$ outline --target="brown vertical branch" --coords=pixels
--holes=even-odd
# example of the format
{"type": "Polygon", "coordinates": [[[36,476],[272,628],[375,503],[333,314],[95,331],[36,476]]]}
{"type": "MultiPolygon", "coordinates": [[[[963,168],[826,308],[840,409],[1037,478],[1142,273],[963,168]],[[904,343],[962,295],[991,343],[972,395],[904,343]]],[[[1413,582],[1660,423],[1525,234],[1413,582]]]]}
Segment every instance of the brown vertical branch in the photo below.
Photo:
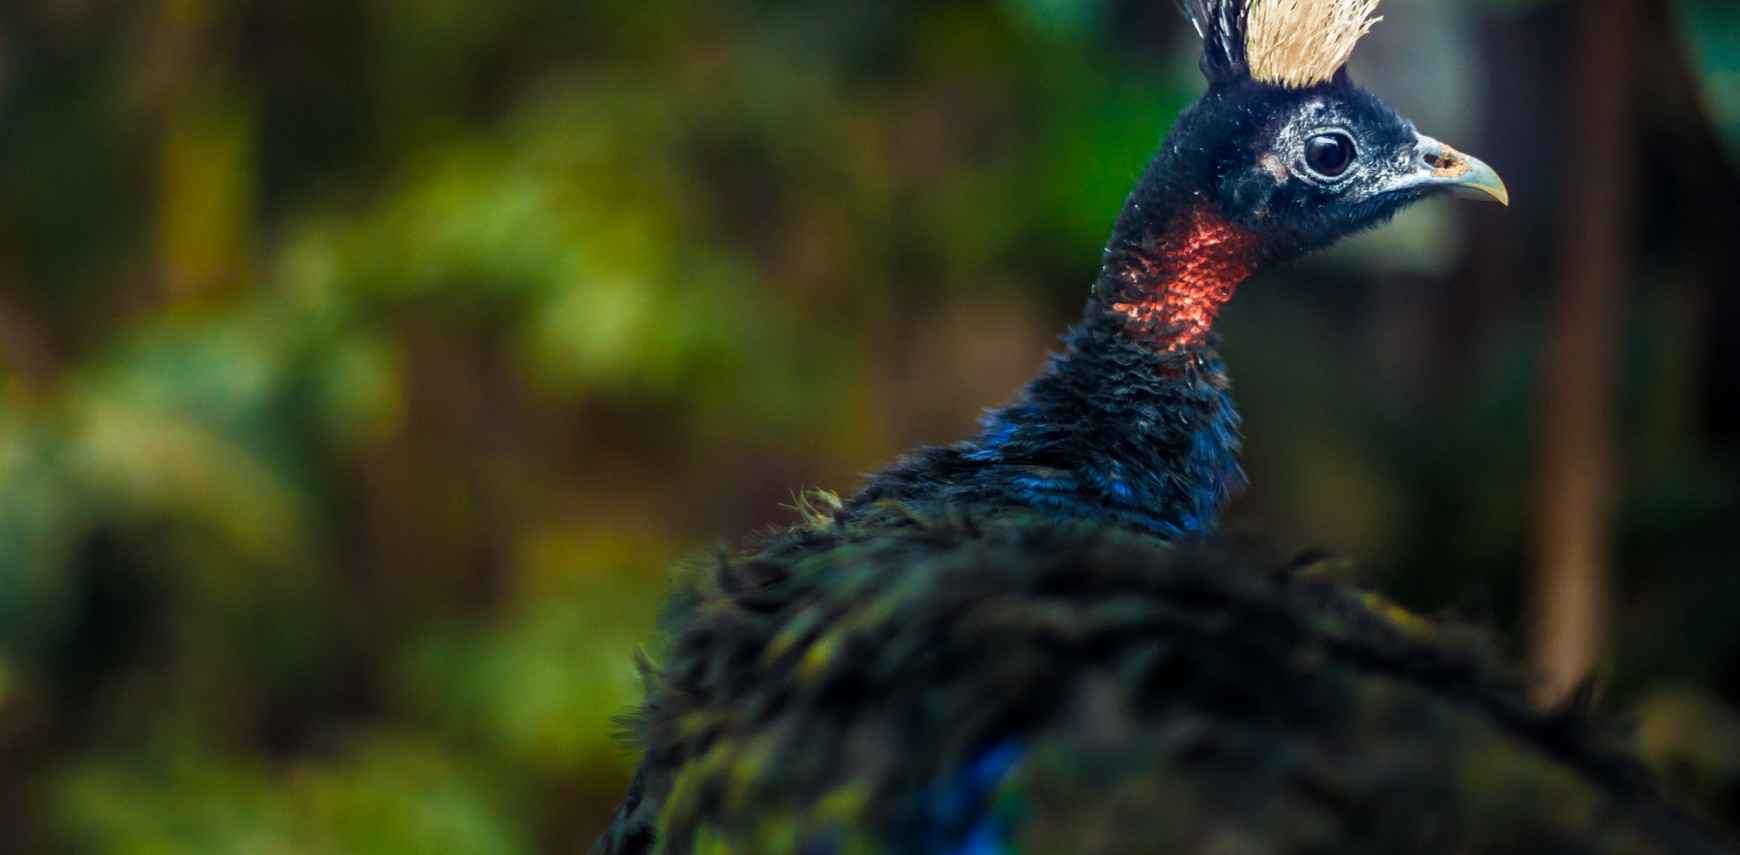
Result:
{"type": "Polygon", "coordinates": [[[1568,135],[1561,148],[1566,171],[1552,295],[1548,314],[1542,378],[1537,499],[1533,531],[1535,570],[1532,611],[1536,621],[1531,642],[1531,662],[1543,679],[1542,700],[1556,701],[1592,671],[1603,652],[1612,564],[1610,534],[1616,464],[1614,362],[1629,258],[1626,213],[1629,205],[1632,143],[1629,129],[1632,51],[1638,25],[1640,0],[1578,0],[1568,72],[1568,135]]]}

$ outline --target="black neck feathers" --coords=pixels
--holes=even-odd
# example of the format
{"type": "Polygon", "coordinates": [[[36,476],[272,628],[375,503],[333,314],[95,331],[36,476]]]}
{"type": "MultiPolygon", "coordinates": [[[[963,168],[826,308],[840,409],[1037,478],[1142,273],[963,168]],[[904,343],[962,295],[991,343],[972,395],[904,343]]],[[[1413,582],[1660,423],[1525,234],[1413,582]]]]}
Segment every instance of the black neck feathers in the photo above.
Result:
{"type": "Polygon", "coordinates": [[[1210,531],[1223,504],[1245,484],[1238,462],[1239,420],[1215,346],[1212,322],[1237,285],[1270,256],[1258,235],[1231,223],[1192,184],[1211,156],[1189,142],[1187,114],[1127,201],[1105,253],[1103,266],[1081,322],[1066,335],[1066,350],[1010,404],[987,415],[977,438],[948,447],[923,449],[875,476],[848,504],[848,511],[863,516],[888,501],[919,508],[935,505],[975,505],[1047,517],[1097,520],[1173,537],[1210,531]]]}

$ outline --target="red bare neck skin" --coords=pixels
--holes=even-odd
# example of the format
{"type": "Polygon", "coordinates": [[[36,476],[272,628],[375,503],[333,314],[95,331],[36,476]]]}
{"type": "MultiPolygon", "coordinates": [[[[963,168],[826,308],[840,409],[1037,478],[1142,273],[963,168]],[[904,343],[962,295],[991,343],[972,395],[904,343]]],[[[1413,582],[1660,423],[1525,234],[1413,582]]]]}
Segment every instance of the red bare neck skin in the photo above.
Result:
{"type": "Polygon", "coordinates": [[[1124,323],[1133,332],[1147,336],[1164,350],[1181,350],[1205,344],[1219,311],[1230,298],[1236,286],[1254,272],[1262,263],[1259,235],[1231,224],[1213,210],[1195,209],[1153,240],[1110,261],[1106,272],[1114,284],[1105,294],[1107,304],[1114,315],[1129,319],[1124,323]]]}

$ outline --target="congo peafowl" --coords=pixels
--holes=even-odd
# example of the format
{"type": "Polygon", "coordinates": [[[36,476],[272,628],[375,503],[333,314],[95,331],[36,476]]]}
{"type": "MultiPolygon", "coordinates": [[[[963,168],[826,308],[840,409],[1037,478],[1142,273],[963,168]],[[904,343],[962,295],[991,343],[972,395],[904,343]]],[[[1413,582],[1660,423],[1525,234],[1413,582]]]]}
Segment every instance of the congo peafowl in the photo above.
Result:
{"type": "Polygon", "coordinates": [[[667,611],[668,648],[630,729],[644,755],[622,809],[593,852],[787,855],[1210,852],[1722,852],[1717,842],[1659,796],[1655,784],[1591,715],[1533,709],[1481,630],[1417,619],[1356,586],[1328,559],[1276,562],[1206,538],[1222,505],[1240,488],[1237,421],[1211,331],[1218,310],[1252,271],[1379,224],[1415,200],[1443,192],[1506,201],[1505,187],[1486,165],[1428,137],[1348,78],[1343,62],[1370,22],[1375,0],[1191,0],[1187,10],[1203,39],[1208,93],[1180,116],[1118,217],[1084,316],[1059,357],[970,442],[916,451],[842,503],[822,493],[806,503],[805,521],[691,573],[667,611]]]}

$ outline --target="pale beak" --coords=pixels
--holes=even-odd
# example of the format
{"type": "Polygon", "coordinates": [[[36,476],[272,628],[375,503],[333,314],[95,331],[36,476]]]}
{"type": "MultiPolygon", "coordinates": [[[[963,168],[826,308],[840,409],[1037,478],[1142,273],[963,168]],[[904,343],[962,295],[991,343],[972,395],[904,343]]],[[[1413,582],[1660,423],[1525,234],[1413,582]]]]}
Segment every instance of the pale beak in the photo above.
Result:
{"type": "Polygon", "coordinates": [[[1495,171],[1482,161],[1425,135],[1418,135],[1416,170],[1400,179],[1388,188],[1392,190],[1424,188],[1445,190],[1451,195],[1466,198],[1497,201],[1508,206],[1508,193],[1504,184],[1495,171]]]}

